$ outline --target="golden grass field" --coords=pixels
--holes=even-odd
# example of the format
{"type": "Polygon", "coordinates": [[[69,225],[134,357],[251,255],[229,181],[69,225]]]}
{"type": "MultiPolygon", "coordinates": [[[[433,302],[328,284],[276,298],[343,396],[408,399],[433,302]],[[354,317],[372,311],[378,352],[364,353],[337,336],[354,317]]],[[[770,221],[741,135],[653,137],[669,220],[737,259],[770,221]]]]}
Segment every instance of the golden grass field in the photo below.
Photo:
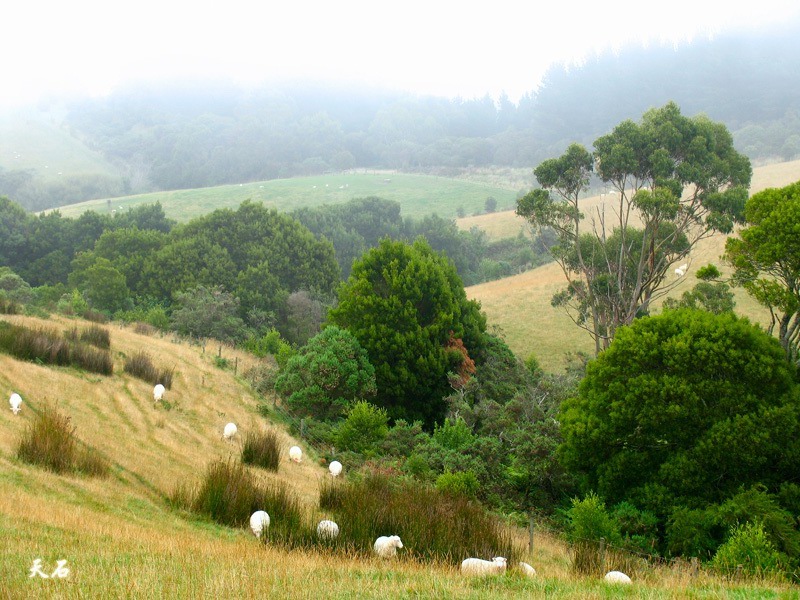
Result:
{"type": "MultiPolygon", "coordinates": [[[[554,293],[565,287],[565,277],[556,263],[550,263],[515,276],[466,288],[469,297],[480,301],[489,323],[499,328],[512,350],[522,358],[534,354],[544,369],[551,372],[563,370],[565,353],[581,351],[593,354],[594,346],[589,334],[574,325],[564,310],[551,307],[550,301],[554,293]]],[[[727,272],[720,258],[724,250],[726,235],[716,235],[701,241],[689,257],[690,268],[687,276],[675,281],[669,296],[678,297],[698,282],[693,274],[698,268],[711,262],[717,265],[723,273],[727,272]]],[[[456,223],[463,229],[477,227],[487,232],[490,239],[499,239],[516,235],[521,231],[527,231],[527,223],[512,210],[460,219],[456,223]]],[[[800,160],[758,167],[754,169],[751,185],[751,194],[770,187],[781,187],[800,180],[800,160]]],[[[760,324],[767,324],[769,319],[767,311],[756,303],[742,289],[736,290],[737,312],[760,324]]],[[[583,213],[588,216],[607,199],[595,196],[581,200],[583,213]]]]}
{"type": "MultiPolygon", "coordinates": [[[[249,531],[230,529],[170,508],[165,500],[178,484],[196,482],[210,461],[239,454],[239,445],[221,440],[223,424],[231,420],[239,425],[239,436],[254,427],[278,427],[287,447],[295,441],[280,426],[267,423],[257,412],[259,400],[241,379],[215,365],[218,346],[200,347],[164,337],[142,335],[113,324],[109,326],[116,373],[108,377],[89,374],[70,368],[46,367],[0,355],[0,396],[19,392],[24,400],[21,414],[14,416],[5,402],[0,408],[0,598],[475,598],[657,598],[796,597],[790,585],[772,582],[732,584],[703,574],[691,579],[685,570],[661,568],[643,575],[631,588],[614,590],[599,580],[572,576],[566,546],[545,532],[536,534],[534,550],[524,558],[538,570],[537,579],[525,579],[515,573],[479,580],[464,580],[453,566],[420,564],[400,558],[395,563],[360,557],[284,550],[259,544],[249,531]],[[111,475],[104,479],[54,474],[17,460],[14,447],[33,416],[46,402],[56,403],[60,411],[70,416],[77,437],[111,462],[111,475]],[[122,356],[143,348],[159,367],[175,367],[174,384],[164,397],[171,407],[153,404],[151,386],[122,373],[122,356]],[[60,559],[70,571],[65,578],[28,577],[35,558],[40,558],[43,572],[51,575],[60,559]]],[[[262,478],[276,477],[290,485],[311,511],[315,511],[319,483],[327,472],[308,451],[299,466],[283,458],[277,475],[255,469],[262,478]]],[[[65,329],[89,324],[56,316],[46,321],[28,317],[7,317],[12,321],[65,329]]],[[[224,358],[239,358],[239,373],[256,359],[223,347],[224,358]]],[[[522,544],[527,538],[524,531],[518,531],[522,544]]]]}

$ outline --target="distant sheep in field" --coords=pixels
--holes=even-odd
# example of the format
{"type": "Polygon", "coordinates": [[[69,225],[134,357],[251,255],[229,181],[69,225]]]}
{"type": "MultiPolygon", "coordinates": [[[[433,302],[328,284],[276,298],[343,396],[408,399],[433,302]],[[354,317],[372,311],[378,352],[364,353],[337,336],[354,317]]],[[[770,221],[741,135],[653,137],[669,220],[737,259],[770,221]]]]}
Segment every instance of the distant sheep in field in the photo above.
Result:
{"type": "Polygon", "coordinates": [[[483,576],[504,573],[507,566],[507,560],[503,557],[494,557],[491,561],[475,558],[468,558],[462,561],[461,566],[461,573],[465,575],[472,575],[483,576]]]}
{"type": "Polygon", "coordinates": [[[302,458],[302,451],[299,446],[292,446],[289,450],[289,457],[292,461],[297,463],[301,462],[302,458]]]}
{"type": "Polygon", "coordinates": [[[336,538],[339,534],[339,528],[337,524],[333,521],[329,520],[323,520],[318,523],[317,529],[317,537],[324,539],[331,539],[336,538]]]}
{"type": "Polygon", "coordinates": [[[610,583],[631,584],[632,582],[631,578],[625,574],[619,571],[609,571],[604,577],[605,581],[610,583]]]}
{"type": "Polygon", "coordinates": [[[535,577],[536,573],[535,569],[527,563],[523,562],[519,562],[518,565],[519,568],[522,573],[523,574],[528,577],[535,577]]]}
{"type": "Polygon", "coordinates": [[[395,535],[390,536],[381,536],[377,538],[374,544],[374,551],[376,555],[382,558],[392,558],[396,556],[396,550],[404,547],[399,536],[395,535]]]}
{"type": "Polygon", "coordinates": [[[254,534],[259,539],[269,526],[270,524],[270,518],[267,512],[262,510],[252,513],[250,520],[250,526],[254,534]]]}
{"type": "Polygon", "coordinates": [[[9,400],[10,406],[12,411],[15,415],[19,413],[21,409],[22,399],[20,395],[16,393],[12,393],[9,400]]]}
{"type": "Polygon", "coordinates": [[[162,399],[165,392],[165,387],[161,384],[156,384],[153,390],[154,403],[162,399]]]}
{"type": "Polygon", "coordinates": [[[238,430],[236,425],[233,423],[229,423],[225,425],[223,432],[223,438],[229,441],[235,436],[238,430]]]}
{"type": "Polygon", "coordinates": [[[338,461],[332,461],[329,466],[329,472],[333,477],[337,477],[342,471],[342,464],[338,461]]]}
{"type": "Polygon", "coordinates": [[[676,268],[675,271],[676,276],[681,277],[686,274],[686,273],[688,269],[688,264],[685,263],[676,268]]]}

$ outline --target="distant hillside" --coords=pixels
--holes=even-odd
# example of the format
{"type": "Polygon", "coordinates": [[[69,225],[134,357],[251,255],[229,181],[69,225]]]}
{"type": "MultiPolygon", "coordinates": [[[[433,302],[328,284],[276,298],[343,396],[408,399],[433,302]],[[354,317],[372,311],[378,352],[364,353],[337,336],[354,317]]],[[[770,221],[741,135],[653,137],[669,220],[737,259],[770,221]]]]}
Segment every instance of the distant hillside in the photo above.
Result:
{"type": "Polygon", "coordinates": [[[235,208],[244,201],[250,199],[285,212],[325,204],[340,204],[355,198],[376,197],[399,202],[404,216],[420,217],[434,213],[447,218],[455,218],[460,210],[468,214],[483,212],[488,197],[493,197],[500,209],[515,206],[516,191],[490,184],[468,180],[380,171],[362,171],[345,173],[271,180],[261,182],[146,194],[109,199],[92,200],[59,208],[62,215],[75,218],[87,210],[106,213],[123,210],[142,204],[161,203],[167,216],[183,222],[220,208],[235,208]]]}
{"type": "MultiPolygon", "coordinates": [[[[533,353],[547,371],[557,372],[563,370],[565,353],[579,351],[593,353],[594,349],[590,336],[574,324],[563,310],[552,307],[550,301],[553,295],[565,286],[565,278],[557,264],[551,263],[519,275],[467,288],[468,297],[479,300],[488,318],[488,322],[500,328],[511,349],[523,359],[533,353]]],[[[690,256],[690,267],[688,275],[675,282],[669,296],[678,297],[697,283],[694,273],[699,267],[712,262],[726,272],[725,266],[720,260],[727,236],[717,235],[703,241],[690,256]]],[[[492,238],[514,235],[526,228],[525,221],[511,210],[500,213],[459,219],[457,224],[462,228],[478,227],[486,230],[492,238]]],[[[800,160],[755,168],[750,193],[770,187],[781,187],[800,180],[800,160]]],[[[748,316],[753,322],[768,324],[769,314],[741,289],[736,289],[737,313],[748,316]]],[[[598,196],[583,199],[585,213],[604,201],[598,196]]]]}

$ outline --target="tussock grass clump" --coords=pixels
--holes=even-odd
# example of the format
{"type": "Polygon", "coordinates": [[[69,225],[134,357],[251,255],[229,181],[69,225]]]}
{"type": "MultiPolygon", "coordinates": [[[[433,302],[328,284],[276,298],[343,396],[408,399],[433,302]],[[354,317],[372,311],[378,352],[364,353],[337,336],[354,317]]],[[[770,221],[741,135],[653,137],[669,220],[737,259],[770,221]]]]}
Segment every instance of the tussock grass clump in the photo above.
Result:
{"type": "Polygon", "coordinates": [[[272,430],[262,431],[254,431],[250,430],[246,436],[244,441],[241,455],[241,459],[243,463],[252,465],[273,471],[278,471],[281,455],[281,445],[276,432],[272,430]]]}
{"type": "Polygon", "coordinates": [[[113,363],[109,351],[94,348],[84,343],[70,341],[61,336],[58,332],[42,328],[30,328],[25,326],[3,323],[0,326],[0,350],[22,360],[62,366],[72,366],[109,376],[113,371],[113,363]]]}
{"type": "Polygon", "coordinates": [[[154,385],[160,383],[167,389],[171,389],[174,373],[174,369],[159,369],[154,365],[150,356],[145,351],[140,351],[129,357],[126,357],[124,364],[124,371],[142,380],[154,385]]]}
{"type": "Polygon", "coordinates": [[[74,342],[80,341],[98,348],[105,349],[110,349],[110,334],[108,330],[95,324],[78,333],[78,328],[74,327],[66,332],[64,336],[67,339],[74,342]]]}
{"type": "Polygon", "coordinates": [[[289,491],[285,484],[275,482],[259,483],[244,464],[232,460],[218,460],[209,466],[203,480],[194,491],[180,485],[173,494],[171,500],[172,504],[209,517],[215,522],[232,527],[249,527],[250,516],[257,510],[264,510],[271,516],[271,524],[263,538],[273,543],[279,543],[291,547],[310,547],[313,541],[311,524],[297,497],[289,491]]]}
{"type": "Polygon", "coordinates": [[[4,298],[0,298],[0,314],[16,315],[22,313],[22,307],[14,301],[4,298]]]}
{"type": "Polygon", "coordinates": [[[107,461],[88,448],[80,445],[75,435],[75,428],[71,425],[69,417],[58,412],[55,407],[48,404],[36,416],[19,442],[17,448],[17,457],[25,462],[41,466],[58,474],[76,471],[95,476],[104,476],[108,474],[109,468],[107,461]]]}
{"type": "Polygon", "coordinates": [[[442,493],[432,487],[413,482],[391,480],[386,476],[370,474],[360,479],[344,481],[324,479],[320,493],[320,507],[333,513],[341,530],[340,543],[350,545],[359,551],[371,552],[374,541],[380,535],[400,535],[406,549],[400,552],[423,561],[441,561],[456,564],[468,557],[483,557],[504,556],[511,562],[519,558],[521,551],[514,542],[510,531],[494,516],[477,503],[462,496],[442,493]]]}

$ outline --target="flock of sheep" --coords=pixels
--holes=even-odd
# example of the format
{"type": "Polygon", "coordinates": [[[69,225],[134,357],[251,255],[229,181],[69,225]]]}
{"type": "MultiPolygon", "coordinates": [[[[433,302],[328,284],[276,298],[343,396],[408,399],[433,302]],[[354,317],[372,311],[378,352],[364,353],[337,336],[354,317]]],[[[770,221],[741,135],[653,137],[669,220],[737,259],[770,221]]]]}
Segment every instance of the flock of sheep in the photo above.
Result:
{"type": "MultiPolygon", "coordinates": [[[[463,575],[478,576],[503,574],[507,568],[507,559],[503,557],[494,557],[491,561],[475,558],[466,558],[461,562],[460,571],[463,575]]],[[[397,550],[404,547],[400,537],[396,535],[378,537],[373,544],[374,555],[384,559],[391,559],[397,555],[397,550]]],[[[260,539],[266,532],[270,524],[270,517],[266,511],[258,510],[251,515],[250,526],[255,536],[260,539]]],[[[329,540],[336,538],[340,531],[338,524],[331,520],[325,519],[319,522],[316,530],[318,538],[329,540]]],[[[630,584],[632,579],[620,571],[610,571],[603,578],[610,583],[630,584]]],[[[233,422],[225,424],[222,436],[226,441],[231,441],[239,430],[233,422]]],[[[12,393],[9,400],[10,407],[15,415],[21,411],[22,399],[18,393],[12,393]]],[[[302,461],[302,449],[296,445],[289,448],[289,457],[291,461],[298,463],[302,461]]],[[[537,571],[526,562],[518,562],[518,569],[525,576],[534,577],[537,571]]],[[[329,466],[329,472],[334,477],[340,476],[343,468],[341,462],[333,460],[329,466]]],[[[161,384],[157,384],[153,390],[154,403],[162,399],[166,388],[161,384]]],[[[678,276],[685,274],[685,268],[683,273],[676,272],[678,276]]]]}

